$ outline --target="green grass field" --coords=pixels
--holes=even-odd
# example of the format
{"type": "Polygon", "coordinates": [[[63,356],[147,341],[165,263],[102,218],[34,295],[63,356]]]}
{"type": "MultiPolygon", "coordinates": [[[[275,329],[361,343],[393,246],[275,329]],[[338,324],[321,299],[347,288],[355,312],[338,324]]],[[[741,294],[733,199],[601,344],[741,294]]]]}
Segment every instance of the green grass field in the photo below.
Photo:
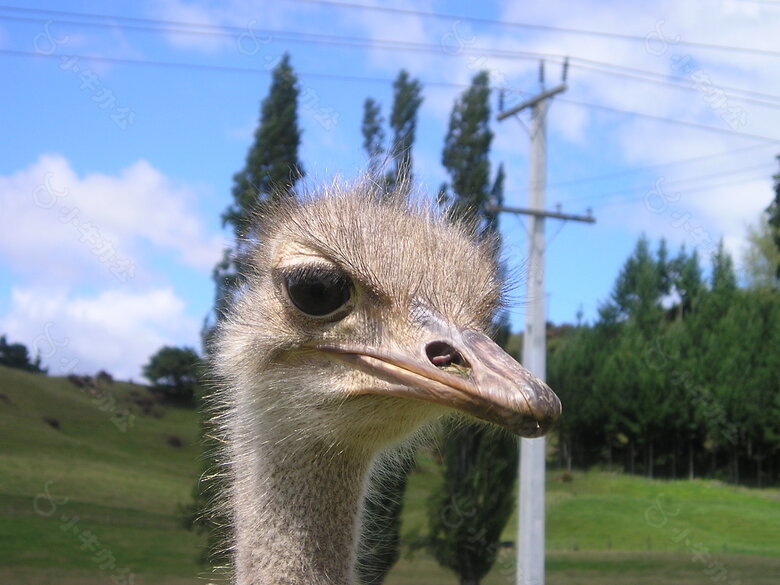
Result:
{"type": "MultiPolygon", "coordinates": [[[[109,387],[116,404],[114,413],[100,410],[109,406],[62,378],[48,378],[0,367],[0,584],[91,584],[121,582],[119,569],[133,571],[136,585],[195,585],[209,582],[198,560],[204,539],[181,527],[179,508],[190,501],[193,484],[200,470],[196,415],[192,410],[166,407],[146,416],[137,404],[150,396],[146,387],[121,383],[109,387]],[[115,412],[129,407],[136,417],[133,426],[120,431],[115,412]]],[[[708,481],[653,481],[642,478],[601,472],[575,473],[572,481],[563,482],[561,473],[551,472],[548,477],[547,508],[548,584],[711,584],[718,575],[752,585],[780,583],[780,489],[750,490],[708,481]],[[691,560],[697,547],[701,560],[691,560]]],[[[407,543],[426,530],[425,500],[439,482],[432,461],[423,454],[410,480],[402,528],[407,543]]],[[[390,585],[455,584],[458,580],[423,553],[400,560],[387,581],[390,585]]],[[[506,550],[484,583],[490,585],[515,583],[511,550],[506,550]]],[[[503,540],[514,540],[514,518],[506,529],[503,540]]]]}

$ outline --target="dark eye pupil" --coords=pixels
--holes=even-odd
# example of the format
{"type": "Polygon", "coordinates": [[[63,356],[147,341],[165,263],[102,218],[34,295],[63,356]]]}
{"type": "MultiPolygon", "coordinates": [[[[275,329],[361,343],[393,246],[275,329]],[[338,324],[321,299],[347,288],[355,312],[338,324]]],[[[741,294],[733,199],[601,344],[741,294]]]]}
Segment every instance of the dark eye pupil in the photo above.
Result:
{"type": "Polygon", "coordinates": [[[300,311],[311,316],[325,316],[335,311],[344,305],[349,300],[351,293],[350,283],[347,277],[341,274],[328,271],[308,271],[292,273],[286,276],[286,286],[290,300],[300,311]]]}

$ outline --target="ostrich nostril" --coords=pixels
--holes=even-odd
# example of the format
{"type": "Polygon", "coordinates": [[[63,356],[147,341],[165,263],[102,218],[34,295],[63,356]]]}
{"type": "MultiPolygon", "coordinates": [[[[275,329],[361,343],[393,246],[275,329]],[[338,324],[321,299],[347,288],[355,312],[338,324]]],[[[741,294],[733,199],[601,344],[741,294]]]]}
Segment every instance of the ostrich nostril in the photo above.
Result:
{"type": "Polygon", "coordinates": [[[426,354],[430,362],[435,366],[441,368],[445,368],[451,366],[470,367],[466,360],[454,347],[447,343],[442,341],[430,342],[426,347],[426,354]]]}

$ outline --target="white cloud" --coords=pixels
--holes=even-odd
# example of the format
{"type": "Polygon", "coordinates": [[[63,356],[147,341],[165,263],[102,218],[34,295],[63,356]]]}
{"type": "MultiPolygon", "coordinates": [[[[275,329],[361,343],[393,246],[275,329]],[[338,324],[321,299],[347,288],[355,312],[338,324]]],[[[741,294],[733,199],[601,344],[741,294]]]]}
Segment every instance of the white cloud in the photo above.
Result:
{"type": "MultiPolygon", "coordinates": [[[[222,24],[225,16],[225,9],[210,9],[204,6],[199,6],[193,3],[186,3],[179,0],[168,0],[154,3],[154,16],[161,19],[195,24],[203,24],[207,27],[216,24],[222,24]]],[[[221,48],[227,47],[233,41],[226,36],[202,34],[176,34],[169,32],[165,36],[173,46],[183,49],[193,49],[202,52],[213,52],[221,48]]],[[[220,32],[222,31],[195,29],[204,32],[220,32]]]]}
{"type": "Polygon", "coordinates": [[[42,354],[52,375],[60,375],[64,364],[77,363],[75,372],[92,373],[102,368],[121,378],[140,378],[140,368],[161,345],[198,345],[199,320],[187,315],[185,301],[174,292],[173,283],[187,282],[168,272],[183,267],[201,271],[205,277],[221,255],[221,237],[209,234],[197,213],[197,195],[193,189],[173,182],[143,159],[113,174],[75,172],[68,161],[60,155],[43,155],[34,163],[7,176],[0,176],[0,260],[10,267],[18,282],[10,291],[10,306],[6,315],[0,315],[0,332],[42,354]],[[101,262],[98,252],[106,246],[115,251],[116,259],[127,259],[137,266],[134,279],[125,287],[118,284],[115,259],[101,262]],[[94,241],[87,240],[87,222],[100,233],[94,241]],[[53,351],[45,336],[61,345],[53,351]]]}
{"type": "Polygon", "coordinates": [[[155,18],[201,26],[202,27],[184,27],[184,30],[194,30],[208,34],[186,34],[167,32],[166,37],[170,44],[179,49],[192,50],[204,53],[213,53],[222,49],[239,51],[238,42],[241,36],[243,49],[251,51],[266,44],[267,35],[262,31],[282,27],[285,23],[284,16],[288,11],[277,3],[266,3],[259,5],[251,0],[207,1],[197,3],[178,0],[163,0],[151,3],[150,15],[155,18]],[[232,27],[241,28],[241,33],[231,29],[232,27]],[[215,26],[229,27],[215,30],[215,26]]]}
{"type": "Polygon", "coordinates": [[[101,368],[118,377],[139,379],[141,367],[155,351],[164,345],[197,345],[199,323],[184,313],[185,303],[169,288],[154,289],[143,292],[135,292],[125,288],[106,290],[94,296],[78,296],[48,287],[24,288],[14,287],[11,292],[11,311],[0,317],[0,330],[8,335],[9,340],[23,343],[34,353],[41,353],[51,375],[63,375],[63,368],[77,360],[74,373],[94,373],[101,368]]]}
{"type": "MultiPolygon", "coordinates": [[[[405,43],[440,43],[449,26],[437,19],[426,18],[413,14],[389,14],[368,10],[343,11],[342,21],[343,25],[357,28],[369,38],[376,41],[401,40],[405,43]]],[[[391,51],[374,48],[367,50],[366,58],[373,68],[379,68],[391,73],[397,72],[400,68],[405,68],[413,74],[429,70],[441,61],[437,58],[431,57],[428,53],[411,51],[391,51]]],[[[393,8],[423,11],[430,10],[432,5],[428,2],[403,2],[394,4],[393,8]]]]}
{"type": "MultiPolygon", "coordinates": [[[[576,29],[611,31],[641,37],[656,31],[659,25],[667,38],[679,37],[682,42],[699,42],[773,49],[776,32],[776,14],[731,3],[725,12],[702,3],[681,3],[665,2],[650,4],[587,2],[575,3],[558,1],[532,4],[504,3],[504,21],[527,22],[576,29]]],[[[681,44],[669,46],[662,55],[650,54],[641,41],[627,41],[566,33],[492,27],[497,37],[512,29],[515,37],[524,39],[520,47],[528,51],[557,54],[610,63],[634,69],[649,71],[686,83],[691,81],[671,68],[673,54],[692,55],[691,64],[710,76],[714,88],[722,85],[746,88],[758,88],[767,93],[780,93],[780,80],[771,74],[767,59],[759,55],[710,50],[681,44]]],[[[694,89],[676,90],[617,76],[607,75],[588,69],[593,64],[580,64],[574,60],[569,74],[570,90],[564,97],[620,109],[704,124],[728,131],[730,126],[703,99],[705,92],[694,89]]],[[[598,140],[617,141],[629,156],[640,146],[653,160],[665,155],[669,161],[669,149],[685,128],[659,122],[643,122],[641,127],[655,128],[651,136],[661,136],[664,140],[645,140],[645,134],[626,133],[625,128],[640,124],[627,116],[608,112],[589,111],[586,118],[574,121],[575,126],[597,118],[598,140]]],[[[728,106],[741,106],[749,115],[742,132],[771,136],[780,123],[780,113],[729,95],[728,106]]],[[[734,133],[731,137],[697,130],[702,143],[722,142],[729,146],[746,144],[734,133]]],[[[574,105],[556,110],[556,118],[574,105]]],[[[558,81],[551,79],[548,73],[548,85],[558,81]]]]}
{"type": "Polygon", "coordinates": [[[181,264],[201,270],[210,270],[221,255],[222,237],[208,233],[197,213],[197,196],[191,188],[174,183],[146,161],[140,160],[114,174],[94,173],[79,176],[64,157],[55,154],[43,156],[27,167],[7,176],[0,176],[0,253],[19,274],[34,281],[61,284],[103,278],[107,282],[115,283],[109,269],[114,260],[101,261],[98,256],[102,246],[112,246],[118,259],[128,259],[142,270],[153,272],[153,259],[145,258],[149,252],[156,257],[172,252],[181,264]],[[98,230],[97,241],[86,239],[87,222],[98,230]]]}
{"type": "Polygon", "coordinates": [[[723,238],[726,249],[730,252],[737,263],[742,259],[745,244],[746,226],[757,222],[760,215],[772,200],[772,182],[769,176],[765,179],[754,180],[738,185],[719,187],[690,197],[690,203],[694,215],[702,216],[702,223],[714,226],[723,238]]]}
{"type": "MultiPolygon", "coordinates": [[[[626,203],[604,206],[596,211],[601,229],[626,230],[632,233],[644,233],[652,240],[667,239],[673,250],[683,245],[689,250],[697,246],[701,256],[714,252],[720,239],[738,266],[741,262],[746,244],[746,226],[755,223],[772,198],[771,179],[767,179],[749,180],[742,184],[717,186],[704,190],[681,190],[679,200],[675,189],[661,184],[664,196],[668,198],[666,206],[655,194],[646,203],[644,194],[658,186],[650,184],[645,191],[637,190],[637,195],[623,197],[626,203]]],[[[702,260],[705,266],[709,266],[709,260],[702,260]]]]}

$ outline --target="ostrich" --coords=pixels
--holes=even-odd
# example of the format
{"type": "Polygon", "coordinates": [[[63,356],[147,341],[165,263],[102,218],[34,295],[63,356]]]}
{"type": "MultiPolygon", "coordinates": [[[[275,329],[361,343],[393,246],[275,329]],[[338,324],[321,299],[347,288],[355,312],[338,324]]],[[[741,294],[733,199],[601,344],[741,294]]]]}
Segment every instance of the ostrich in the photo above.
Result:
{"type": "Polygon", "coordinates": [[[220,386],[216,391],[228,481],[226,509],[231,519],[234,578],[236,585],[352,585],[359,523],[368,477],[380,453],[398,446],[428,423],[452,411],[494,423],[524,437],[544,435],[560,413],[560,402],[552,391],[500,349],[485,334],[499,306],[501,289],[494,244],[477,242],[468,226],[448,221],[432,210],[386,194],[369,180],[349,186],[334,184],[318,196],[274,204],[257,219],[258,244],[250,254],[245,288],[221,322],[215,340],[212,365],[220,386]]]}

